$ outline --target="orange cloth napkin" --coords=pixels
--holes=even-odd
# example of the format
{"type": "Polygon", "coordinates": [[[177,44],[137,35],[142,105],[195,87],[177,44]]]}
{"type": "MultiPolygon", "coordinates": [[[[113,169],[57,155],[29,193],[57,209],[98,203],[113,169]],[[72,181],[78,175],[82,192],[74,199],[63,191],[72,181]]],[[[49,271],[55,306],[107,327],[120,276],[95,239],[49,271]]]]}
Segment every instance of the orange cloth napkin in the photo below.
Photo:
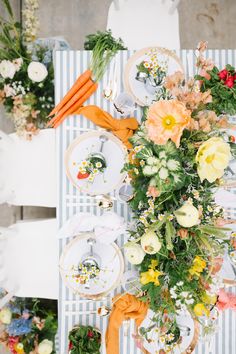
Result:
{"type": "Polygon", "coordinates": [[[109,322],[106,334],[106,350],[107,354],[119,354],[119,329],[123,321],[129,319],[135,319],[136,326],[139,327],[147,314],[148,306],[146,303],[139,300],[134,296],[129,294],[125,294],[124,296],[117,295],[113,300],[114,304],[110,315],[109,322]]]}
{"type": "Polygon", "coordinates": [[[125,144],[127,148],[131,148],[132,146],[128,139],[132,137],[135,131],[138,127],[138,121],[134,118],[127,118],[119,120],[120,119],[113,118],[110,114],[105,111],[94,105],[87,106],[81,107],[72,114],[81,114],[83,115],[97,125],[101,127],[111,131],[125,144]]]}

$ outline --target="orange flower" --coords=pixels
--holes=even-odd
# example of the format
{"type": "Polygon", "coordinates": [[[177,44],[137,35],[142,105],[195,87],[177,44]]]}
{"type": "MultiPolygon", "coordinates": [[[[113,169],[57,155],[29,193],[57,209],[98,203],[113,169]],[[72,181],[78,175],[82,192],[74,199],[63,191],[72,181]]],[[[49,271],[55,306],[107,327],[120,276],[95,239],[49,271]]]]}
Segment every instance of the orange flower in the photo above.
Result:
{"type": "Polygon", "coordinates": [[[146,125],[148,133],[149,138],[155,143],[159,145],[165,145],[170,138],[179,148],[180,140],[183,131],[190,122],[190,112],[186,109],[185,105],[177,100],[163,100],[156,102],[150,106],[147,117],[146,125]]]}
{"type": "Polygon", "coordinates": [[[182,228],[177,231],[177,235],[182,239],[186,239],[188,236],[188,230],[183,228],[182,228]]]}

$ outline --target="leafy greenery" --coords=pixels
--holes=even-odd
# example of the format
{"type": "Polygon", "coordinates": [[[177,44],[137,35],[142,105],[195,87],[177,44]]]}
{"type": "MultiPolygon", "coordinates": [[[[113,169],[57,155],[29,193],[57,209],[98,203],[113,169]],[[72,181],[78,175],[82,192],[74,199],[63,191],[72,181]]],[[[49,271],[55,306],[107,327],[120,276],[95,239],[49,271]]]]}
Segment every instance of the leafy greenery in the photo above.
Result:
{"type": "Polygon", "coordinates": [[[115,39],[112,35],[111,30],[103,32],[99,31],[97,33],[88,35],[84,44],[84,50],[92,50],[92,58],[90,66],[93,76],[94,81],[99,81],[102,77],[108,65],[112,59],[118,51],[126,49],[121,39],[115,39]]]}
{"type": "Polygon", "coordinates": [[[100,331],[93,327],[89,326],[77,326],[70,331],[69,336],[69,342],[70,354],[98,354],[100,353],[101,341],[101,335],[100,331]]]}
{"type": "MultiPolygon", "coordinates": [[[[231,88],[226,85],[224,81],[220,79],[219,74],[219,70],[216,66],[211,70],[207,72],[210,76],[210,80],[200,75],[196,75],[194,79],[202,81],[201,87],[201,91],[204,92],[210,89],[212,97],[212,102],[207,105],[209,109],[215,111],[217,115],[223,114],[227,114],[234,115],[236,112],[236,86],[231,87],[231,88]]],[[[229,64],[226,65],[226,69],[232,77],[235,73],[235,68],[229,64]]]]}

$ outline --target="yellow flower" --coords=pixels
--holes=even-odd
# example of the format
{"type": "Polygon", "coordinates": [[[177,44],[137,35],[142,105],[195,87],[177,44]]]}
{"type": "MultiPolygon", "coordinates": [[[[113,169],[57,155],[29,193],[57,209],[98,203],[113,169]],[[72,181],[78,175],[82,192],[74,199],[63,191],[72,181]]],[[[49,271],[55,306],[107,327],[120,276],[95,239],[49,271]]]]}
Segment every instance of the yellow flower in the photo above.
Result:
{"type": "Polygon", "coordinates": [[[141,284],[145,285],[153,281],[154,285],[159,286],[160,284],[159,279],[158,279],[163,273],[157,270],[151,268],[146,272],[142,272],[141,275],[140,280],[141,284]]]}
{"type": "Polygon", "coordinates": [[[211,315],[210,314],[210,310],[206,308],[204,304],[200,303],[199,303],[195,305],[194,308],[194,312],[196,316],[203,316],[205,314],[207,316],[211,315]]]}
{"type": "Polygon", "coordinates": [[[208,140],[201,145],[197,153],[196,157],[196,161],[198,164],[198,169],[197,167],[198,174],[201,180],[207,179],[211,183],[218,179],[222,177],[224,173],[224,169],[228,167],[229,161],[231,157],[230,148],[229,144],[225,142],[222,138],[218,137],[213,137],[208,140]]]}
{"type": "Polygon", "coordinates": [[[217,296],[213,294],[211,295],[212,294],[208,294],[205,292],[201,297],[201,299],[204,303],[209,305],[213,305],[215,304],[217,300],[217,296]]]}
{"type": "Polygon", "coordinates": [[[151,261],[151,265],[148,267],[151,269],[155,269],[157,267],[158,263],[158,261],[153,259],[151,261]]]}
{"type": "Polygon", "coordinates": [[[18,354],[24,354],[24,347],[22,343],[19,343],[15,345],[14,348],[17,353],[18,354]]]}
{"type": "Polygon", "coordinates": [[[197,255],[193,261],[193,264],[191,268],[190,267],[189,272],[192,276],[197,275],[195,276],[200,277],[200,275],[206,267],[206,262],[200,257],[198,256],[197,255]]]}

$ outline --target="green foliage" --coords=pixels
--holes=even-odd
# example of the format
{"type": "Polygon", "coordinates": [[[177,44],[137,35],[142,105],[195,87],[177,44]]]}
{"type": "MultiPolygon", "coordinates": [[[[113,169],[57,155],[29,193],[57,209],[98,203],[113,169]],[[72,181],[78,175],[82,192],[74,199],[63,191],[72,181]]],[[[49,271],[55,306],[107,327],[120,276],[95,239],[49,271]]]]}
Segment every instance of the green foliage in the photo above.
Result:
{"type": "MultiPolygon", "coordinates": [[[[196,80],[201,80],[202,84],[201,87],[201,91],[204,92],[210,89],[212,97],[212,102],[207,104],[207,108],[214,111],[218,115],[223,114],[227,114],[234,115],[236,112],[236,86],[230,88],[224,84],[224,82],[218,77],[219,69],[215,66],[212,70],[207,72],[210,74],[211,78],[208,80],[204,77],[197,75],[195,77],[196,80]]],[[[230,65],[226,65],[226,69],[233,75],[235,74],[235,68],[230,65]]]]}
{"type": "Polygon", "coordinates": [[[100,353],[101,341],[101,333],[96,328],[89,326],[77,326],[71,330],[69,334],[70,348],[71,348],[70,353],[73,354],[98,354],[100,353]]]}

